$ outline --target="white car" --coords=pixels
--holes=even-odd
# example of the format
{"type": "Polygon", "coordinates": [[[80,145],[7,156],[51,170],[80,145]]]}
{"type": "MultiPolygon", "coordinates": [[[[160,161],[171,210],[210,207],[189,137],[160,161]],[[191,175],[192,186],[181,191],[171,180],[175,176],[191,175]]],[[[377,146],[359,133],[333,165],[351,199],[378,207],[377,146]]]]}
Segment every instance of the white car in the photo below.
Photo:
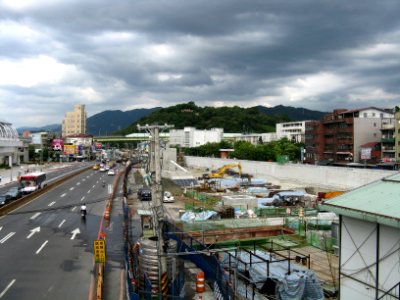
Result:
{"type": "Polygon", "coordinates": [[[114,169],[111,169],[108,171],[108,175],[112,176],[116,174],[115,173],[114,169]]]}
{"type": "Polygon", "coordinates": [[[164,192],[163,202],[166,203],[171,203],[175,202],[174,196],[169,192],[167,191],[164,192]]]}

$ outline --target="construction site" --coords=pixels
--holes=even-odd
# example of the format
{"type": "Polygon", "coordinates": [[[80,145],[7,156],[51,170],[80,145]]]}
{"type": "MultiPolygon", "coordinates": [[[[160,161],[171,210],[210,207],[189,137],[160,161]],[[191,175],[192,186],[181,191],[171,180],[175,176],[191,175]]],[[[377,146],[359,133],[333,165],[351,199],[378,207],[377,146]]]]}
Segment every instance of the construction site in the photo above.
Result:
{"type": "Polygon", "coordinates": [[[186,158],[176,153],[176,149],[161,149],[158,137],[159,125],[149,129],[154,139],[148,144],[149,150],[136,153],[128,170],[125,182],[129,207],[130,225],[128,231],[128,253],[131,299],[336,299],[338,287],[338,220],[335,214],[318,210],[318,203],[347,191],[338,189],[333,190],[328,186],[312,186],[294,182],[264,178],[247,168],[245,173],[241,162],[222,160],[217,168],[208,162],[207,167],[188,166],[186,158]],[[151,199],[142,200],[138,192],[143,186],[151,189],[151,199]]]}

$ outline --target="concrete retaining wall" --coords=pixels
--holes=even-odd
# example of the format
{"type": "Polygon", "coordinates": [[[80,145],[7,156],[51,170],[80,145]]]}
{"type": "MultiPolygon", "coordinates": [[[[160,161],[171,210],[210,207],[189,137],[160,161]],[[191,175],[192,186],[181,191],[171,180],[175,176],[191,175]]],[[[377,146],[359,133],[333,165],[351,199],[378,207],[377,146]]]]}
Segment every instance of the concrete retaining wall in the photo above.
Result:
{"type": "Polygon", "coordinates": [[[227,164],[241,162],[243,173],[247,173],[251,174],[255,177],[266,178],[268,182],[274,183],[274,179],[282,181],[290,182],[305,186],[311,186],[335,190],[349,190],[369,183],[390,175],[397,173],[397,171],[336,167],[320,166],[301,164],[286,164],[282,165],[272,162],[264,162],[215,158],[186,156],[185,158],[187,166],[192,168],[207,169],[216,169],[227,164]]]}

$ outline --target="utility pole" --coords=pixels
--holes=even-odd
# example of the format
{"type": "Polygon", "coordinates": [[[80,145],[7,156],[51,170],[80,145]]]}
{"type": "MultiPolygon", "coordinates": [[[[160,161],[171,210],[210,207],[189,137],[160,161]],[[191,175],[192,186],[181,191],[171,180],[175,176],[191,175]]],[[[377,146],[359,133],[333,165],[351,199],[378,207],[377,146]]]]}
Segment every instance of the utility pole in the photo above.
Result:
{"type": "Polygon", "coordinates": [[[159,277],[158,284],[159,282],[158,291],[159,295],[161,295],[161,277],[163,273],[167,271],[166,258],[163,254],[164,236],[163,237],[164,214],[162,197],[161,176],[160,146],[160,139],[159,137],[160,129],[167,129],[172,128],[175,126],[166,124],[161,126],[157,125],[152,125],[150,126],[146,124],[146,126],[137,125],[139,130],[146,130],[150,135],[151,140],[149,153],[150,161],[150,173],[155,172],[155,182],[152,186],[153,221],[154,229],[157,236],[157,248],[159,257],[158,262],[159,271],[158,273],[159,277]]]}

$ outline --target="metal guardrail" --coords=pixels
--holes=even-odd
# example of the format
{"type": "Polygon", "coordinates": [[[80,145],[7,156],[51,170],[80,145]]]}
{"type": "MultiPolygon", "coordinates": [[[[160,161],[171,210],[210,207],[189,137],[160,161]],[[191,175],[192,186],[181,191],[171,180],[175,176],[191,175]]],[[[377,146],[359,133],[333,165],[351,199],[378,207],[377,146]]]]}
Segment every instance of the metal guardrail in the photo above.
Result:
{"type": "Polygon", "coordinates": [[[12,211],[32,201],[37,198],[37,197],[54,188],[60,185],[73,177],[86,171],[92,168],[93,167],[89,166],[85,168],[84,168],[72,173],[66,174],[68,175],[61,177],[63,178],[56,179],[50,183],[49,183],[44,187],[36,191],[24,196],[20,199],[14,200],[0,208],[0,216],[6,215],[12,211]]]}

